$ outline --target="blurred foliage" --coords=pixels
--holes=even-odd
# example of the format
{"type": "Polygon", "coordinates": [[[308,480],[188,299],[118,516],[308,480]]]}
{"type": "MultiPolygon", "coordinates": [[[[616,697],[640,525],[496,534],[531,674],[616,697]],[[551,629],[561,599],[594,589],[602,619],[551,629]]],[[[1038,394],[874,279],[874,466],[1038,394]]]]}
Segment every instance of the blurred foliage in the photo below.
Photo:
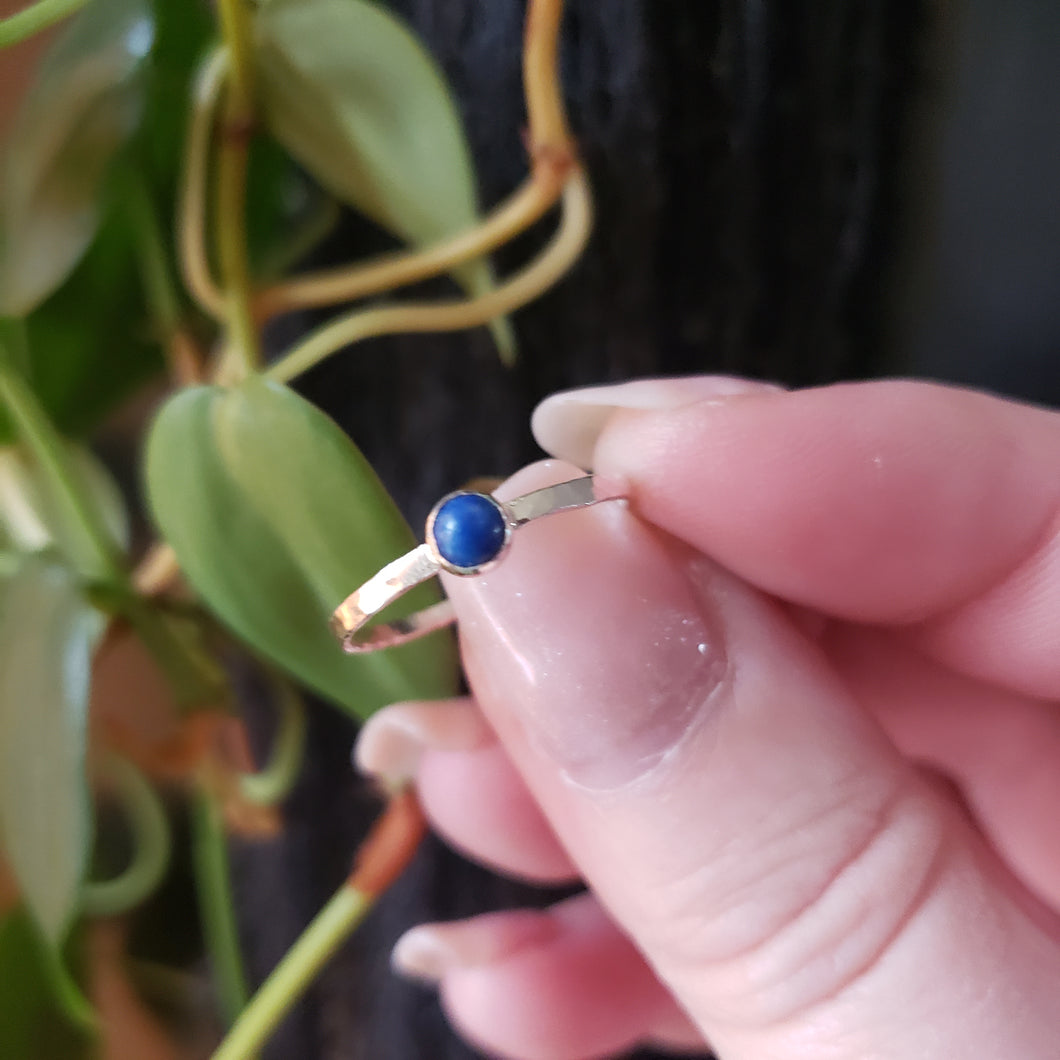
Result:
{"type": "Polygon", "coordinates": [[[113,160],[137,128],[144,109],[146,60],[154,40],[154,21],[144,0],[98,0],[72,18],[46,56],[32,86],[15,117],[11,133],[12,150],[5,151],[0,182],[0,313],[22,317],[37,307],[67,277],[95,236],[101,216],[104,183],[113,160]]]}
{"type": "Polygon", "coordinates": [[[0,916],[0,1056],[14,1060],[80,1060],[94,1053],[92,1036],[79,1026],[83,1001],[73,1001],[78,1007],[78,1013],[71,1019],[69,986],[57,981],[53,957],[46,948],[30,915],[17,905],[0,916]]]}
{"type": "MultiPolygon", "coordinates": [[[[352,658],[342,654],[327,621],[342,597],[416,540],[367,461],[334,422],[290,389],[247,369],[232,316],[194,303],[181,287],[176,205],[183,189],[185,141],[206,104],[195,97],[196,73],[219,36],[214,14],[202,0],[91,0],[58,30],[17,113],[0,168],[0,882],[12,878],[17,900],[0,915],[0,1057],[75,1060],[92,1047],[92,1014],[77,985],[89,974],[69,958],[80,938],[85,892],[100,782],[91,764],[116,752],[107,742],[122,724],[126,741],[151,711],[166,717],[167,742],[142,758],[161,763],[213,820],[252,831],[265,828],[298,772],[303,747],[301,701],[281,670],[359,720],[393,699],[442,697],[456,690],[457,662],[453,637],[438,634],[394,651],[352,658]],[[166,371],[172,391],[145,435],[145,489],[160,538],[146,556],[131,556],[127,502],[85,443],[127,399],[166,371]],[[94,652],[114,632],[135,637],[159,673],[166,699],[97,730],[90,723],[94,652]],[[247,785],[245,736],[230,716],[232,644],[222,627],[243,647],[238,667],[262,668],[286,690],[274,765],[247,785]]],[[[282,280],[334,223],[340,201],[416,248],[472,230],[478,221],[475,175],[459,114],[436,62],[398,18],[366,0],[275,0],[254,8],[222,2],[230,62],[249,47],[260,118],[245,129],[211,128],[205,217],[206,272],[224,273],[215,250],[221,234],[239,234],[254,283],[282,280]],[[246,161],[245,217],[217,210],[220,162],[246,161]]],[[[197,863],[221,869],[197,880],[210,951],[238,966],[222,830],[196,836],[197,863]]],[[[166,865],[168,832],[160,809],[124,806],[155,866],[166,865]]],[[[482,255],[453,270],[454,279],[473,296],[494,288],[492,267],[482,255]]],[[[119,873],[104,883],[108,911],[122,912],[122,895],[143,893],[119,873]]],[[[440,599],[436,587],[420,586],[396,610],[414,610],[440,599]]],[[[492,322],[499,348],[510,357],[515,343],[506,320],[492,322]]],[[[249,291],[222,290],[223,312],[249,301],[249,291]]],[[[140,799],[154,790],[134,783],[123,795],[140,799]]],[[[41,26],[53,19],[41,0],[41,26]]],[[[146,512],[132,518],[147,533],[146,512]]]]}
{"type": "MultiPolygon", "coordinates": [[[[258,8],[256,54],[263,116],[272,134],[332,194],[408,243],[428,244],[471,227],[478,218],[474,169],[461,120],[439,67],[407,27],[378,5],[367,0],[274,0],[258,8]]],[[[472,296],[488,292],[495,282],[489,260],[481,257],[455,269],[454,277],[472,296]]],[[[514,357],[514,336],[503,318],[491,325],[496,343],[506,361],[514,357]]]]}

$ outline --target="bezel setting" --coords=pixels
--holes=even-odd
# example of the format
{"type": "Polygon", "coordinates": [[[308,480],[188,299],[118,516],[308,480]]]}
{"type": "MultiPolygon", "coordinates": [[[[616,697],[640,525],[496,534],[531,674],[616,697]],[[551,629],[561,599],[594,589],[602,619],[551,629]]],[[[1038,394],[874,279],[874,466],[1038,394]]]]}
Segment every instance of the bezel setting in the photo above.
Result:
{"type": "Polygon", "coordinates": [[[515,523],[505,504],[489,494],[471,490],[456,490],[442,497],[434,506],[428,516],[425,529],[425,541],[432,559],[446,572],[460,576],[475,576],[491,569],[500,562],[509,549],[515,523]],[[460,496],[471,496],[484,499],[492,505],[500,515],[504,529],[504,535],[500,547],[493,557],[484,563],[472,566],[461,566],[453,563],[443,556],[437,546],[434,529],[436,519],[442,508],[450,501],[460,496]]]}
{"type": "Polygon", "coordinates": [[[502,560],[510,546],[513,531],[534,520],[557,513],[587,508],[605,500],[623,500],[618,496],[597,497],[592,475],[586,475],[501,501],[484,490],[463,489],[447,494],[434,505],[426,522],[425,542],[386,564],[338,605],[332,616],[332,625],[345,651],[352,654],[368,653],[408,643],[452,624],[456,619],[455,609],[448,598],[389,621],[380,616],[400,597],[444,571],[466,577],[486,572],[502,560]],[[450,553],[464,558],[488,555],[488,561],[465,567],[445,559],[438,547],[435,522],[444,507],[458,497],[470,495],[498,512],[503,530],[498,546],[498,526],[479,505],[469,506],[485,517],[477,531],[462,538],[459,518],[444,537],[450,553]]]}

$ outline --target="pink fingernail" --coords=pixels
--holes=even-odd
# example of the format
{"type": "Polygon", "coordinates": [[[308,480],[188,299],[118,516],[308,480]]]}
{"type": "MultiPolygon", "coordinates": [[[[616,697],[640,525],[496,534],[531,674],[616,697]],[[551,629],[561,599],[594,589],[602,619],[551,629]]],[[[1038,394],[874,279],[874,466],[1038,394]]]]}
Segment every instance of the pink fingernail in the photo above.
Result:
{"type": "Polygon", "coordinates": [[[660,409],[673,408],[713,398],[721,400],[758,393],[776,392],[783,389],[775,384],[723,375],[638,380],[614,385],[586,387],[554,394],[537,406],[532,417],[532,430],[539,445],[548,452],[582,468],[591,469],[595,443],[613,412],[618,409],[660,409]]]}
{"type": "Polygon", "coordinates": [[[464,699],[438,702],[412,702],[395,704],[378,711],[363,726],[354,749],[354,764],[362,772],[382,778],[390,785],[400,785],[414,778],[424,751],[430,749],[455,751],[470,750],[483,746],[494,737],[472,701],[464,699]]]}
{"type": "Polygon", "coordinates": [[[436,984],[450,971],[489,964],[510,956],[525,947],[545,943],[555,937],[560,928],[549,913],[530,910],[519,910],[495,914],[487,914],[470,920],[444,924],[421,925],[408,930],[396,943],[391,955],[392,967],[402,975],[436,984]]]}

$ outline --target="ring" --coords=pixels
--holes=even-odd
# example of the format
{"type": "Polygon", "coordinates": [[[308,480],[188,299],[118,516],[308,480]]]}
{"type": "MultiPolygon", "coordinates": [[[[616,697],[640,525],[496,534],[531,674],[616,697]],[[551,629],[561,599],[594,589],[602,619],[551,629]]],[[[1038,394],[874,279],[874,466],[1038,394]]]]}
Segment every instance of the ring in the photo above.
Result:
{"type": "Polygon", "coordinates": [[[426,523],[426,542],[389,564],[351,594],[335,609],[330,624],[346,653],[364,653],[408,642],[452,623],[456,618],[448,599],[403,618],[365,628],[375,616],[413,588],[443,571],[462,576],[475,576],[495,567],[507,552],[514,530],[539,517],[590,506],[603,501],[594,495],[593,476],[589,475],[539,489],[508,501],[499,501],[490,494],[461,490],[446,495],[432,509],[426,523]]]}

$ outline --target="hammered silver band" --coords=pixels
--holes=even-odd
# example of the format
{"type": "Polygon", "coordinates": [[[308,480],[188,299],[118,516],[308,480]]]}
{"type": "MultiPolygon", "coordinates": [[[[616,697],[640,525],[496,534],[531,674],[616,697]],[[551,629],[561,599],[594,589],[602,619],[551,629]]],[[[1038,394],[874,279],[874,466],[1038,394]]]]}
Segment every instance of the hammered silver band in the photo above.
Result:
{"type": "Polygon", "coordinates": [[[490,495],[459,491],[442,498],[435,506],[427,520],[426,542],[387,565],[342,602],[332,614],[331,626],[346,652],[357,654],[394,646],[416,639],[452,623],[456,619],[450,602],[446,600],[402,618],[370,625],[373,618],[413,588],[443,571],[462,576],[474,576],[494,567],[502,558],[510,544],[512,531],[539,517],[590,506],[601,502],[594,494],[593,476],[589,475],[533,491],[508,501],[499,501],[490,495]],[[443,556],[435,536],[435,519],[448,502],[460,497],[485,498],[497,509],[499,519],[503,521],[503,541],[495,554],[485,562],[462,566],[443,556]]]}

